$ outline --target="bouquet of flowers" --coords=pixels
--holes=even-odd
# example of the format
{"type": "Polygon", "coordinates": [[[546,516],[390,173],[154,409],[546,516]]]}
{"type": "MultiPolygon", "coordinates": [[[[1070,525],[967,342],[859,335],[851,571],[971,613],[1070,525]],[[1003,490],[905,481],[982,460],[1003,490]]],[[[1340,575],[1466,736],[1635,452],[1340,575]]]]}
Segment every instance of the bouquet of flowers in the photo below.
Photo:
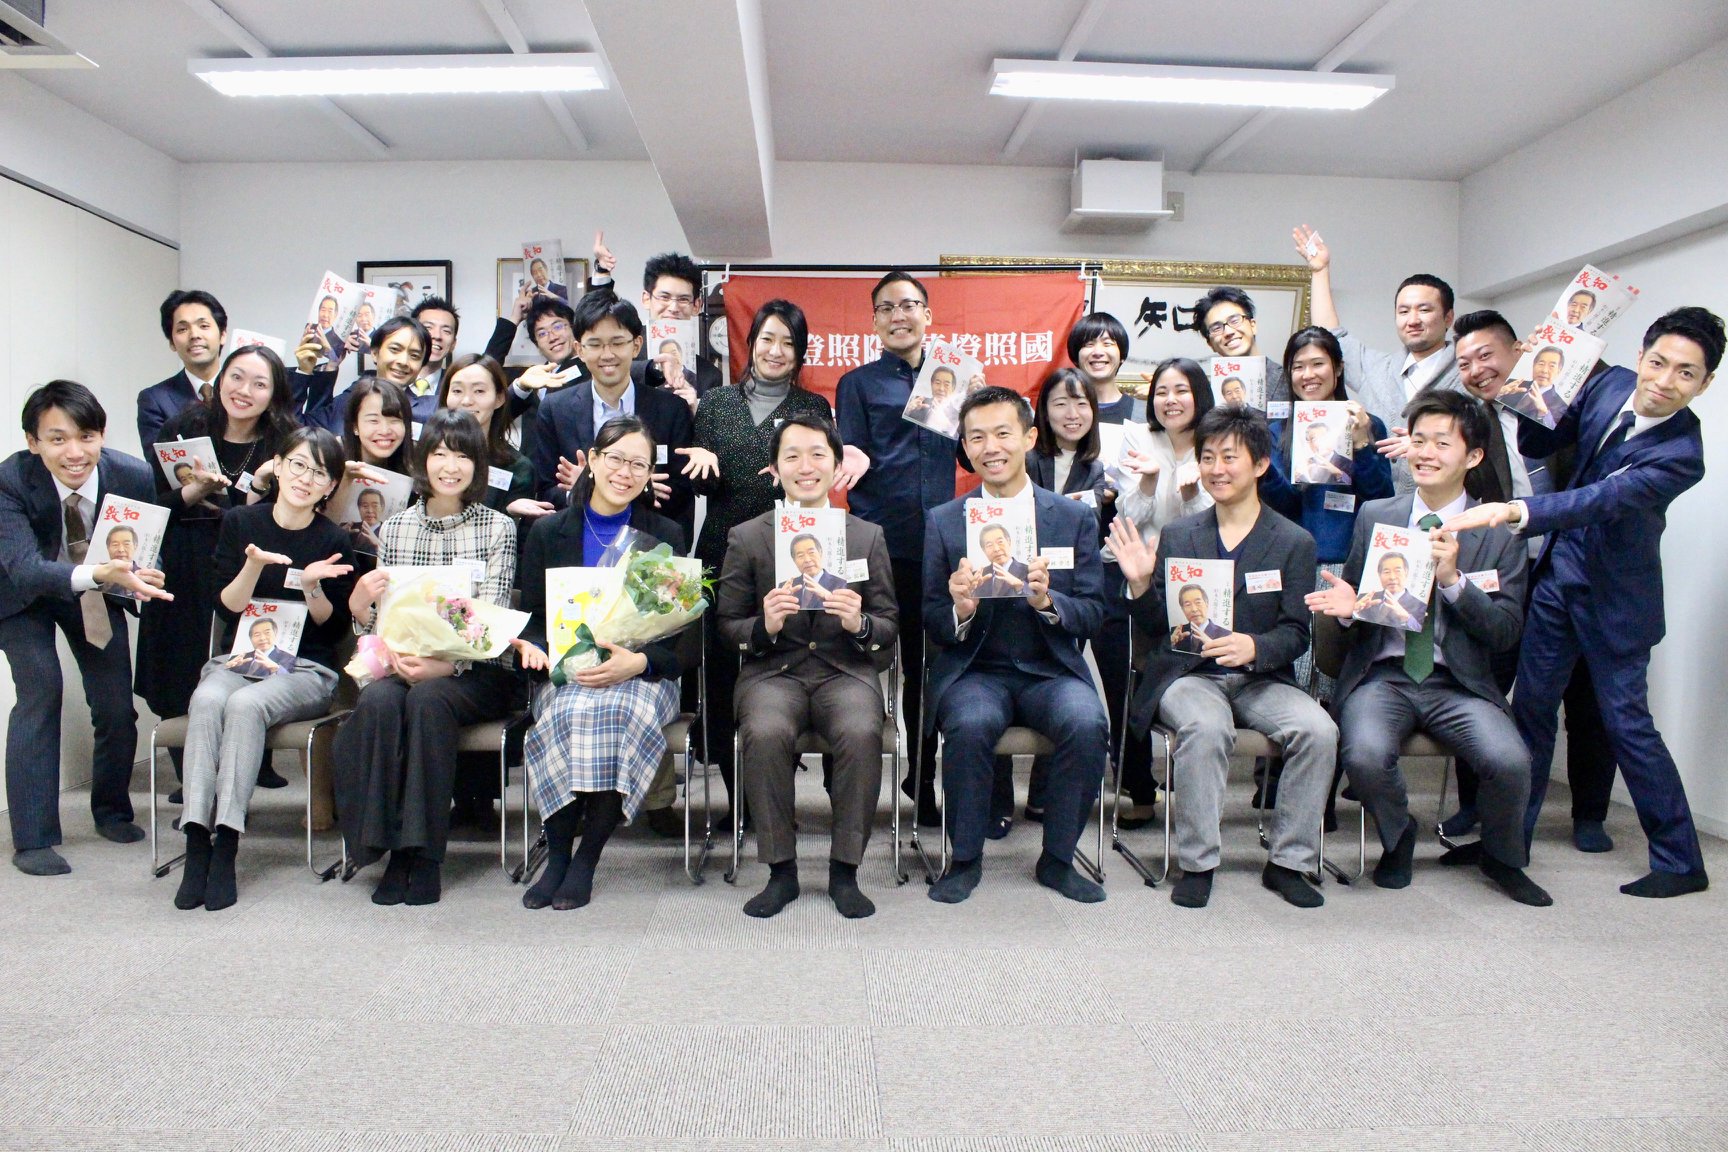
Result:
{"type": "Polygon", "coordinates": [[[610,654],[599,645],[610,643],[634,650],[679,631],[698,619],[708,604],[704,593],[708,585],[699,559],[674,555],[668,545],[660,544],[646,552],[629,551],[615,568],[623,574],[614,594],[593,596],[584,600],[586,619],[563,621],[567,627],[560,629],[556,618],[549,637],[556,652],[551,681],[559,686],[571,681],[575,673],[603,662],[610,654]],[[572,640],[567,646],[559,640],[561,630],[572,640]]]}
{"type": "Polygon", "coordinates": [[[363,638],[346,670],[361,687],[394,671],[399,657],[408,655],[454,661],[488,660],[499,656],[527,623],[527,614],[481,601],[458,591],[448,573],[421,571],[391,583],[380,603],[373,636],[363,638]]]}

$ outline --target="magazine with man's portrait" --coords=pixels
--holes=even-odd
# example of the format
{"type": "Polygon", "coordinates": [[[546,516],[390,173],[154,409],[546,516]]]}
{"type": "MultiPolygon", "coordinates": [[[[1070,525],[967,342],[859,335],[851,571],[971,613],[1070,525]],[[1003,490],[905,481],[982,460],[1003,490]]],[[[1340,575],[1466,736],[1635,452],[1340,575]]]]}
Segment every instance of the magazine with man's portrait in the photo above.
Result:
{"type": "Polygon", "coordinates": [[[1036,505],[1032,500],[998,500],[975,496],[964,503],[967,554],[973,573],[981,578],[972,595],[978,598],[1013,598],[1030,596],[1029,564],[1037,556],[1036,505]]]}
{"type": "Polygon", "coordinates": [[[307,616],[306,606],[300,602],[265,599],[251,599],[236,624],[235,638],[224,667],[249,679],[259,680],[292,672],[307,616]]]}
{"type": "Polygon", "coordinates": [[[1252,408],[1264,414],[1267,409],[1267,374],[1265,356],[1248,356],[1244,357],[1214,357],[1203,361],[1215,402],[1219,405],[1252,408]]]}
{"type": "Polygon", "coordinates": [[[377,555],[380,545],[379,531],[385,521],[408,506],[413,496],[413,482],[411,477],[368,465],[369,471],[381,479],[378,483],[356,479],[349,484],[341,501],[330,506],[328,516],[349,531],[356,552],[377,555]]]}
{"type": "Polygon", "coordinates": [[[365,297],[363,287],[331,271],[326,271],[320,280],[308,312],[307,323],[313,326],[321,346],[314,370],[338,367],[346,353],[346,340],[357,318],[359,306],[365,297]]]}
{"type": "Polygon", "coordinates": [[[818,611],[826,609],[826,594],[847,587],[846,511],[838,508],[811,509],[787,505],[775,509],[775,581],[778,587],[798,593],[800,611],[818,611]]]}
{"type": "Polygon", "coordinates": [[[1640,290],[1621,280],[1619,276],[1587,264],[1563,289],[1550,313],[1550,319],[1593,336],[1598,336],[1636,301],[1640,290]]]}
{"type": "Polygon", "coordinates": [[[1605,350],[1606,341],[1550,319],[1531,339],[1532,350],[1524,353],[1494,399],[1503,406],[1550,429],[1558,425],[1605,350]]]}
{"type": "Polygon", "coordinates": [[[1434,579],[1431,544],[1425,531],[1409,527],[1376,523],[1372,529],[1354,612],[1355,620],[1416,632],[1423,631],[1434,579]]]}
{"type": "Polygon", "coordinates": [[[1229,560],[1174,557],[1164,561],[1165,593],[1170,645],[1173,650],[1198,656],[1209,641],[1229,636],[1233,630],[1234,562],[1229,560]]]}
{"type": "Polygon", "coordinates": [[[903,412],[903,418],[950,439],[960,439],[959,414],[967,394],[985,387],[984,367],[976,358],[962,351],[957,345],[936,339],[927,348],[921,368],[903,412]]]}
{"type": "Polygon", "coordinates": [[[522,248],[525,283],[531,285],[535,294],[555,297],[568,303],[571,299],[561,240],[523,241],[522,248]]]}
{"type": "Polygon", "coordinates": [[[1353,483],[1352,426],[1351,403],[1342,401],[1297,401],[1292,405],[1291,442],[1291,482],[1298,485],[1333,485],[1348,486],[1353,483]]]}
{"type": "MultiPolygon", "coordinates": [[[[132,571],[156,567],[169,517],[169,508],[130,499],[110,493],[104,496],[91,531],[85,563],[94,566],[113,561],[130,564],[132,571]]],[[[105,594],[127,599],[137,599],[136,594],[128,589],[112,584],[101,587],[105,594]]]]}
{"type": "Polygon", "coordinates": [[[697,375],[698,321],[693,318],[684,320],[672,319],[652,319],[646,324],[646,357],[660,364],[666,384],[673,387],[676,376],[692,389],[696,386],[697,375]]]}
{"type": "Polygon", "coordinates": [[[197,471],[218,473],[219,463],[211,437],[193,437],[172,441],[154,443],[151,447],[153,455],[171,487],[178,489],[194,479],[197,471]]]}

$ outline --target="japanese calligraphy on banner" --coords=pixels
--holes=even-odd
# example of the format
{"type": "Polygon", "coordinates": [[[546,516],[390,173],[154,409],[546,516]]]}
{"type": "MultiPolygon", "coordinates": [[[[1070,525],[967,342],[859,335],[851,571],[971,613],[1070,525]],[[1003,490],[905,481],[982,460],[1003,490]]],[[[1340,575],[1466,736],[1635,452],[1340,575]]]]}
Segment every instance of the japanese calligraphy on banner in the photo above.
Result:
{"type": "MultiPolygon", "coordinates": [[[[946,340],[983,366],[989,384],[1006,386],[1032,399],[1045,374],[1064,360],[1067,332],[1083,313],[1086,286],[1073,274],[1051,273],[997,276],[920,276],[930,295],[931,322],[926,340],[946,340]]],[[[798,276],[759,276],[734,273],[725,284],[727,324],[731,339],[731,379],[742,379],[748,367],[747,334],[757,309],[770,299],[785,298],[797,304],[806,314],[810,336],[801,385],[833,401],[839,378],[848,371],[878,359],[882,346],[874,331],[871,294],[877,278],[798,276]]]]}

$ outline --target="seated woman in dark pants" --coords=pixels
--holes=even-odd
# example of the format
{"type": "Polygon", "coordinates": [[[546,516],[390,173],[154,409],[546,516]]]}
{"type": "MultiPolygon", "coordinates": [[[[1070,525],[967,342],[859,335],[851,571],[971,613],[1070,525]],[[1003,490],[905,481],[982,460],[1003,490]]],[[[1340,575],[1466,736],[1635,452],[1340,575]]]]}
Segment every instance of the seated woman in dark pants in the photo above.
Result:
{"type": "MultiPolygon", "coordinates": [[[[456,662],[402,655],[396,673],[367,685],[336,737],[334,761],[338,814],[349,853],[362,867],[390,854],[386,871],[372,898],[376,904],[430,904],[439,901],[460,728],[505,717],[518,701],[518,678],[508,652],[490,661],[456,662]]],[[[414,477],[419,502],[384,522],[378,569],[358,579],[349,601],[357,629],[376,625],[376,606],[389,584],[392,566],[478,564],[484,568],[473,597],[508,608],[515,567],[515,529],[510,517],[485,506],[487,436],[469,413],[442,410],[427,420],[415,452],[414,477]]]]}

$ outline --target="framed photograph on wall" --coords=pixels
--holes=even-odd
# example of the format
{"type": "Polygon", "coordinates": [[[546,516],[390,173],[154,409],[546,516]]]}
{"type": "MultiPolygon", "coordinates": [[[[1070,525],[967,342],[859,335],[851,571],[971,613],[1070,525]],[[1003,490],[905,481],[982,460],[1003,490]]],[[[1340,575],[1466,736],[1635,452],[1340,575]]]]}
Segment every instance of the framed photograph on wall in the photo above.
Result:
{"type": "MultiPolygon", "coordinates": [[[[515,298],[522,288],[526,275],[523,258],[519,257],[498,259],[496,272],[497,316],[510,317],[515,298]]],[[[531,334],[525,325],[520,326],[505,362],[506,368],[521,368],[545,362],[534,345],[531,334]]],[[[588,289],[589,260],[568,258],[563,261],[569,292],[569,300],[573,305],[588,289]]]]}
{"type": "MultiPolygon", "coordinates": [[[[1243,289],[1255,302],[1257,337],[1263,355],[1279,358],[1290,335],[1310,322],[1311,270],[1305,265],[1294,265],[1083,258],[1089,270],[1096,268],[1090,310],[1110,312],[1123,323],[1130,336],[1130,358],[1121,366],[1121,378],[1126,390],[1144,391],[1140,373],[1149,373],[1161,360],[1179,355],[1203,361],[1213,354],[1201,334],[1193,309],[1196,300],[1212,287],[1231,286],[1243,289]]],[[[939,262],[961,272],[969,265],[1047,264],[1050,257],[943,256],[939,262]]]]}

